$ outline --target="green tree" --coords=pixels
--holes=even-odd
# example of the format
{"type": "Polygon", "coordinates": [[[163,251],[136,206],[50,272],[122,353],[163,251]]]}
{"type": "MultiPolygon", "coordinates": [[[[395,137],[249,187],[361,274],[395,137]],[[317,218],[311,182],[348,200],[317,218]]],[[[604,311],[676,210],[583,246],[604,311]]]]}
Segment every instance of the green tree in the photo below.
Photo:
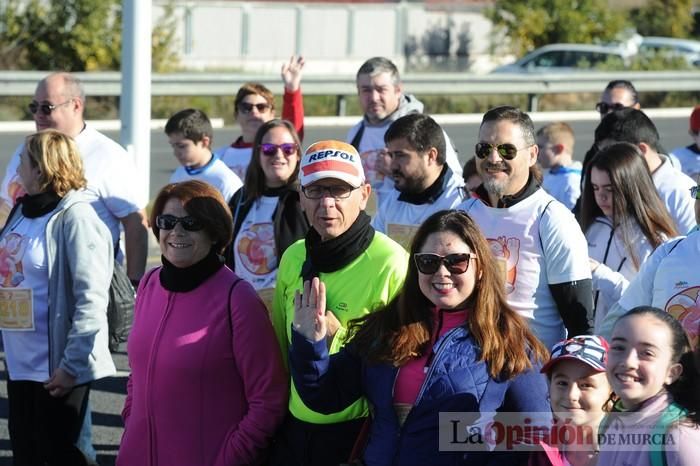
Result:
{"type": "Polygon", "coordinates": [[[646,4],[643,8],[632,10],[631,15],[632,22],[642,36],[665,36],[681,38],[686,38],[692,35],[694,25],[694,17],[692,13],[693,5],[693,0],[648,0],[646,4]]]}
{"type": "MultiPolygon", "coordinates": [[[[4,52],[0,64],[6,69],[63,70],[74,71],[119,70],[121,55],[122,0],[6,0],[4,11],[0,12],[0,52],[4,52]]],[[[172,3],[166,7],[166,13],[153,28],[153,68],[159,70],[166,65],[171,68],[176,65],[173,8],[172,3]]]]}
{"type": "Polygon", "coordinates": [[[503,33],[510,41],[510,47],[514,53],[520,56],[538,47],[552,43],[590,43],[611,41],[626,27],[626,18],[622,12],[610,10],[607,0],[548,0],[532,0],[525,2],[521,0],[497,0],[492,8],[486,10],[486,15],[494,24],[498,37],[503,33]]]}

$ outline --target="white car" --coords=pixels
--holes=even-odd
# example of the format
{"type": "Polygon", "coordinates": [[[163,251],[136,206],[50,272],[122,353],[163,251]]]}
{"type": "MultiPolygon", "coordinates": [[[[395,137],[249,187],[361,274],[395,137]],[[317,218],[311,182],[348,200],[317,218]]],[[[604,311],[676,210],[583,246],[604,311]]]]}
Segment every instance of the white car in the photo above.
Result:
{"type": "Polygon", "coordinates": [[[620,67],[624,67],[629,64],[630,54],[623,47],[613,46],[603,46],[587,44],[550,44],[537,49],[529,53],[522,58],[513,63],[496,68],[491,72],[498,73],[531,73],[554,72],[567,72],[591,70],[599,63],[619,60],[620,67]]]}
{"type": "Polygon", "coordinates": [[[650,53],[668,53],[671,55],[684,58],[688,64],[695,66],[700,66],[700,41],[691,40],[666,37],[658,37],[651,36],[647,37],[643,37],[639,47],[639,54],[650,53]]]}

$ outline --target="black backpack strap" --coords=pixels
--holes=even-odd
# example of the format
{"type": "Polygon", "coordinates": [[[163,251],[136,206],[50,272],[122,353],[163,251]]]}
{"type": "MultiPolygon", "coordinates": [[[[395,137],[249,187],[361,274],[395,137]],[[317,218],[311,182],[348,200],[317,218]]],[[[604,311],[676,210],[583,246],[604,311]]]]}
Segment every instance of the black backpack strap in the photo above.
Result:
{"type": "Polygon", "coordinates": [[[540,220],[538,224],[538,239],[541,247],[543,258],[547,259],[546,258],[544,245],[542,239],[541,232],[540,227],[541,229],[541,222],[544,215],[551,204],[555,200],[550,200],[546,205],[540,215],[540,220]]]}
{"type": "Polygon", "coordinates": [[[363,119],[360,123],[360,127],[359,127],[357,132],[350,143],[358,152],[359,153],[360,152],[360,148],[359,148],[364,132],[365,129],[364,116],[363,119]]]}

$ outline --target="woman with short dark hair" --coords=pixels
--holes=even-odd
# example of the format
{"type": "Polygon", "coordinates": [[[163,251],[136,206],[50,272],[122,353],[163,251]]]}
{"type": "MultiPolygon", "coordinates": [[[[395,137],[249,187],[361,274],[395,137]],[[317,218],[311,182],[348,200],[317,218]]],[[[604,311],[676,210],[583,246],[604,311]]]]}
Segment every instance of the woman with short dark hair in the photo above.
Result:
{"type": "Polygon", "coordinates": [[[128,344],[129,361],[131,369],[123,413],[125,429],[117,461],[117,465],[188,466],[196,464],[221,466],[257,464],[261,459],[268,442],[286,412],[288,387],[279,349],[267,312],[252,287],[226,267],[220,254],[230,241],[232,234],[232,218],[224,199],[215,188],[199,180],[165,185],[154,202],[151,218],[152,229],[160,244],[163,265],[148,272],[141,281],[137,295],[134,322],[128,344]]]}

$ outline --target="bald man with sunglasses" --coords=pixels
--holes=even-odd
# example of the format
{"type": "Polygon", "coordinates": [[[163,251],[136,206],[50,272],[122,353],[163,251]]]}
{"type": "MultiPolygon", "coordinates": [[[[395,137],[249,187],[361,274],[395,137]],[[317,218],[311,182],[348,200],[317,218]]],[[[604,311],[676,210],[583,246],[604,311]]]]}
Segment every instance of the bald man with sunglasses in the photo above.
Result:
{"type": "Polygon", "coordinates": [[[484,115],[479,131],[479,141],[475,146],[477,171],[484,182],[474,192],[478,198],[468,199],[458,207],[474,218],[488,240],[502,274],[509,304],[527,320],[534,333],[548,348],[568,335],[591,334],[593,321],[591,276],[585,237],[571,212],[542,189],[533,174],[538,154],[533,123],[528,115],[513,107],[505,106],[491,109],[484,115]]]}

